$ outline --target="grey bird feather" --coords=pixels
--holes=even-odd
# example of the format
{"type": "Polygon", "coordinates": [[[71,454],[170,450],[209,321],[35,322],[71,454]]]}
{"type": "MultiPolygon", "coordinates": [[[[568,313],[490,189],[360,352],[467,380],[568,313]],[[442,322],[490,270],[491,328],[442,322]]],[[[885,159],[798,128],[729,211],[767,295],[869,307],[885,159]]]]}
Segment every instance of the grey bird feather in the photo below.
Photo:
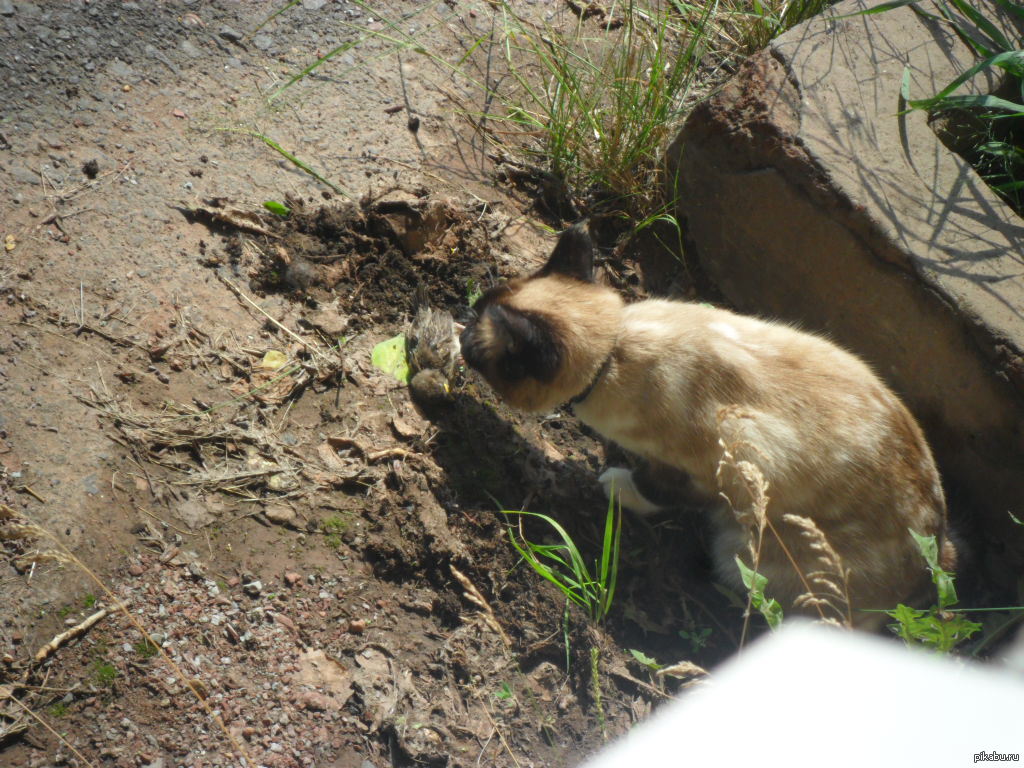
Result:
{"type": "Polygon", "coordinates": [[[450,381],[454,373],[459,352],[454,319],[448,311],[431,307],[424,287],[421,283],[416,290],[416,312],[406,334],[406,355],[410,370],[410,391],[414,398],[422,402],[435,402],[449,399],[450,381]]]}

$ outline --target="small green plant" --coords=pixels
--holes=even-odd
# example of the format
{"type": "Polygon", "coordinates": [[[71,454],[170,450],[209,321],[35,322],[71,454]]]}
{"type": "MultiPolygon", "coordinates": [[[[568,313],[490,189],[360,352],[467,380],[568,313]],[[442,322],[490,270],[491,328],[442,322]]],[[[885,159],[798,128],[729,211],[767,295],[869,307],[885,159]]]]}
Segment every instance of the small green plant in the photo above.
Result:
{"type": "Polygon", "coordinates": [[[498,690],[494,695],[496,699],[503,701],[514,699],[514,694],[510,686],[507,682],[502,682],[498,690]]]}
{"type": "Polygon", "coordinates": [[[59,701],[49,706],[47,710],[51,717],[58,718],[65,717],[68,713],[69,707],[64,701],[59,701]]]}
{"type": "Polygon", "coordinates": [[[891,630],[902,638],[908,646],[929,648],[939,653],[948,653],[956,646],[980,630],[983,625],[969,620],[959,613],[951,610],[958,600],[954,584],[954,575],[940,567],[937,541],[934,536],[924,536],[912,530],[910,532],[927,564],[937,591],[937,605],[925,610],[918,610],[901,604],[887,614],[897,621],[889,626],[891,630]]]}
{"type": "Polygon", "coordinates": [[[473,278],[469,278],[466,283],[466,289],[467,303],[470,307],[474,306],[476,302],[483,294],[483,290],[478,281],[473,278]]]}
{"type": "Polygon", "coordinates": [[[93,663],[93,677],[99,685],[107,687],[112,686],[119,674],[115,666],[108,662],[102,659],[96,659],[93,663]]]}
{"type": "Polygon", "coordinates": [[[568,599],[583,608],[595,622],[601,622],[607,616],[614,596],[618,571],[621,530],[621,506],[616,507],[614,492],[609,500],[605,523],[600,560],[596,563],[592,574],[571,536],[557,521],[547,515],[522,511],[503,511],[503,514],[534,518],[546,522],[558,535],[560,544],[539,544],[528,541],[523,534],[520,526],[518,531],[510,525],[508,529],[510,541],[521,556],[538,574],[559,588],[568,599]]]}
{"type": "Polygon", "coordinates": [[[348,521],[340,515],[331,515],[321,522],[321,529],[325,537],[326,544],[334,549],[340,549],[342,545],[342,534],[348,529],[348,521]]]}
{"type": "Polygon", "coordinates": [[[713,631],[711,627],[700,627],[689,631],[685,630],[679,630],[678,634],[681,639],[686,640],[690,643],[690,648],[692,653],[698,653],[706,647],[713,631]]]}
{"type": "Polygon", "coordinates": [[[147,638],[134,644],[134,650],[141,658],[146,659],[152,658],[158,654],[159,650],[158,646],[147,638]]]}
{"type": "Polygon", "coordinates": [[[783,618],[783,610],[780,604],[773,598],[767,598],[764,592],[768,582],[767,578],[745,564],[737,555],[735,560],[740,571],[742,581],[748,592],[751,607],[761,613],[773,631],[781,625],[783,618]]]}
{"type": "Polygon", "coordinates": [[[648,669],[652,674],[665,667],[661,664],[660,664],[653,658],[636,649],[628,649],[633,658],[648,669]]]}

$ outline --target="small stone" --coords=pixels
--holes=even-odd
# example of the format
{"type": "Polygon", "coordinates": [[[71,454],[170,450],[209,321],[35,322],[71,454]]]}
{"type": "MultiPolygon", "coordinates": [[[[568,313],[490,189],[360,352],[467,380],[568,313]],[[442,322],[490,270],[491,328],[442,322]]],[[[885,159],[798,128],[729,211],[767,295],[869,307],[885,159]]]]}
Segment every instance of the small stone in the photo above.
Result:
{"type": "Polygon", "coordinates": [[[275,613],[273,614],[275,622],[286,628],[294,632],[298,632],[298,629],[293,621],[286,615],[279,613],[275,613]]]}
{"type": "Polygon", "coordinates": [[[294,572],[286,572],[284,575],[284,579],[285,583],[289,586],[294,586],[302,580],[301,574],[294,572]]]}
{"type": "Polygon", "coordinates": [[[138,563],[133,563],[128,567],[128,571],[131,576],[136,577],[143,575],[146,571],[145,567],[138,563]]]}
{"type": "Polygon", "coordinates": [[[15,8],[13,4],[12,0],[0,0],[0,15],[7,16],[12,16],[15,12],[15,8]]]}
{"type": "Polygon", "coordinates": [[[203,51],[197,47],[190,41],[186,39],[181,41],[179,45],[181,52],[189,58],[197,58],[203,56],[203,51]]]}
{"type": "Polygon", "coordinates": [[[324,711],[335,710],[339,708],[336,700],[329,696],[315,691],[302,691],[295,695],[296,704],[301,708],[311,711],[324,711]]]}
{"type": "Polygon", "coordinates": [[[365,619],[351,619],[348,624],[348,632],[352,634],[359,635],[364,633],[367,625],[365,619]]]}
{"type": "Polygon", "coordinates": [[[251,597],[258,597],[262,590],[263,586],[260,580],[257,580],[244,584],[242,588],[245,593],[246,594],[251,597]]]}
{"type": "Polygon", "coordinates": [[[273,505],[267,507],[263,512],[269,520],[275,524],[292,526],[295,523],[297,516],[296,512],[289,507],[281,505],[273,505]]]}
{"type": "Polygon", "coordinates": [[[222,25],[217,34],[222,38],[231,42],[240,42],[244,36],[240,32],[227,25],[222,25]]]}

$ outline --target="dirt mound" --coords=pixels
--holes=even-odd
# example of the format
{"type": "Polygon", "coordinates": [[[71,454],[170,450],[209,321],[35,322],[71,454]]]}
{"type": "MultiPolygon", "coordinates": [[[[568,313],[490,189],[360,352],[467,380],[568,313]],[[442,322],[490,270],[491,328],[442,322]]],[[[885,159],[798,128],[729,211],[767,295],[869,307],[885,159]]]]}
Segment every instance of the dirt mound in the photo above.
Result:
{"type": "Polygon", "coordinates": [[[424,285],[430,304],[463,314],[468,308],[468,298],[478,287],[499,277],[498,265],[491,255],[488,229],[481,219],[487,207],[474,210],[439,201],[426,200],[344,203],[308,208],[301,200],[287,199],[288,216],[262,215],[266,236],[233,237],[226,248],[234,264],[250,278],[254,288],[264,291],[283,291],[306,300],[311,307],[332,303],[349,317],[352,330],[362,330],[376,323],[399,323],[412,315],[417,286],[424,285]]]}

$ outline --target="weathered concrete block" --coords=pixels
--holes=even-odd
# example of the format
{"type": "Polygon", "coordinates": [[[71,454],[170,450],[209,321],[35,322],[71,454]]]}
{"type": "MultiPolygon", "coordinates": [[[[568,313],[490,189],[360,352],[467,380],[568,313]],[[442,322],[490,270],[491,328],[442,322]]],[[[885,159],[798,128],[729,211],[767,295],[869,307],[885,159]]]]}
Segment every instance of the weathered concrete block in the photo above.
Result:
{"type": "MultiPolygon", "coordinates": [[[[1024,517],[1024,224],[961,159],[943,148],[920,111],[901,116],[901,80],[908,69],[912,99],[933,95],[975,60],[947,26],[924,20],[907,8],[872,16],[836,19],[866,6],[861,0],[848,0],[777,39],[770,48],[752,59],[720,93],[694,111],[669,153],[669,170],[676,184],[690,249],[727,299],[743,310],[793,321],[824,333],[863,356],[901,393],[924,426],[941,464],[953,511],[983,522],[984,540],[977,543],[989,579],[1010,588],[1024,568],[1024,529],[1012,523],[1007,510],[1024,517]]],[[[996,85],[981,78],[974,87],[986,92],[996,85]]]]}

